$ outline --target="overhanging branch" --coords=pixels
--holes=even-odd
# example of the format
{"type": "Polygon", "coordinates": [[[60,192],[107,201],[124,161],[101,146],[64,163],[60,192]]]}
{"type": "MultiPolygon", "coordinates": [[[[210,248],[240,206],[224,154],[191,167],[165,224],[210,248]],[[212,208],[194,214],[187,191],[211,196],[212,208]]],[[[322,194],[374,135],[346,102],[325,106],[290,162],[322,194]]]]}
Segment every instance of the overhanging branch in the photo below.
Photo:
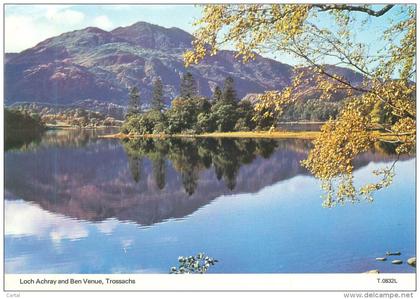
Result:
{"type": "Polygon", "coordinates": [[[340,4],[315,4],[312,6],[319,8],[321,12],[322,11],[339,10],[341,10],[359,12],[367,13],[367,14],[375,17],[379,17],[383,15],[389,11],[394,5],[387,5],[385,6],[381,9],[376,11],[365,6],[361,6],[340,4]]]}

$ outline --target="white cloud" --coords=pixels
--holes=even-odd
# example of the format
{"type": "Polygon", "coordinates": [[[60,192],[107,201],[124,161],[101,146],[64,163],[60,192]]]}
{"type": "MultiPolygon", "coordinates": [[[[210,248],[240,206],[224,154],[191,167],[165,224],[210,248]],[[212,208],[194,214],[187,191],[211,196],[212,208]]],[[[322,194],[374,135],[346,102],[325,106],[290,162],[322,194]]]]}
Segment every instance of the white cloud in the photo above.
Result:
{"type": "Polygon", "coordinates": [[[19,52],[23,50],[34,46],[38,43],[50,37],[55,36],[67,31],[74,30],[75,27],[82,27],[86,16],[81,12],[72,9],[67,5],[46,5],[44,6],[32,6],[28,13],[15,12],[14,13],[6,14],[5,21],[5,46],[6,52],[19,52]],[[37,13],[29,13],[32,11],[37,13]]]}
{"type": "Polygon", "coordinates": [[[5,46],[6,52],[19,52],[22,50],[33,46],[39,42],[55,34],[55,30],[51,27],[41,26],[32,18],[27,16],[12,15],[5,18],[5,46]]]}
{"type": "Polygon", "coordinates": [[[46,13],[45,15],[48,21],[58,24],[75,25],[82,23],[85,17],[85,15],[81,12],[70,9],[65,9],[64,10],[62,6],[50,6],[46,8],[46,13]]]}
{"type": "Polygon", "coordinates": [[[108,30],[113,28],[114,26],[110,19],[106,16],[104,15],[103,15],[96,17],[94,20],[94,26],[98,27],[104,30],[108,30]]]}

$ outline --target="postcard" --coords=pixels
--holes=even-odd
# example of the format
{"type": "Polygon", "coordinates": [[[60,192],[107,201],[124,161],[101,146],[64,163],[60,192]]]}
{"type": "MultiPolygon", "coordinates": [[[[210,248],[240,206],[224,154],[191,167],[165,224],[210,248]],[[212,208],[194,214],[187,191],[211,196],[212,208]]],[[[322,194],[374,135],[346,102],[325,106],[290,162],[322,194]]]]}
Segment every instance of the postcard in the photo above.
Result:
{"type": "Polygon", "coordinates": [[[375,297],[375,292],[394,292],[411,298],[416,290],[416,4],[402,3],[363,4],[336,3],[244,3],[58,3],[4,3],[4,99],[3,103],[4,145],[4,291],[10,294],[35,291],[331,291],[375,297]]]}

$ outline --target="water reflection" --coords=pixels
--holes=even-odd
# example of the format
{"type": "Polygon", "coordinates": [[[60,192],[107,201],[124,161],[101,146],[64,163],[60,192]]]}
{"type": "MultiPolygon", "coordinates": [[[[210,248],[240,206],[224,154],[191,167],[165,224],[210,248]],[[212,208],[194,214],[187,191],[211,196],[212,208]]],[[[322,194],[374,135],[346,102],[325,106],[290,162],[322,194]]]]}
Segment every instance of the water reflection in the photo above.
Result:
{"type": "MultiPolygon", "coordinates": [[[[213,271],[223,273],[363,272],[377,267],[375,258],[387,250],[401,250],[406,258],[415,253],[414,172],[414,160],[402,161],[394,185],[379,194],[376,202],[328,210],[321,207],[319,184],[299,164],[305,158],[311,146],[310,142],[301,140],[195,139],[146,139],[121,141],[96,138],[103,131],[49,131],[31,148],[9,150],[5,153],[6,273],[134,273],[141,272],[166,273],[178,256],[203,251],[221,260],[213,271]]],[[[378,146],[374,150],[359,157],[355,164],[358,179],[368,180],[372,169],[391,163],[395,158],[390,148],[378,146]]],[[[384,264],[384,271],[413,272],[409,266],[397,268],[391,264],[384,264]]]]}
{"type": "Polygon", "coordinates": [[[164,189],[166,178],[166,161],[170,162],[173,167],[181,176],[183,185],[187,194],[191,195],[195,192],[200,175],[203,170],[213,168],[216,176],[218,180],[223,180],[227,188],[233,191],[236,185],[236,179],[239,170],[242,165],[251,164],[257,157],[270,158],[277,146],[277,141],[273,140],[231,139],[191,139],[128,139],[123,142],[124,148],[127,154],[129,167],[134,181],[139,182],[142,171],[142,159],[146,158],[152,161],[152,175],[159,189],[164,189]]]}
{"type": "MultiPolygon", "coordinates": [[[[203,139],[141,139],[124,141],[99,139],[95,137],[104,132],[69,130],[46,133],[33,151],[11,151],[6,153],[5,166],[5,182],[7,198],[18,198],[37,203],[45,210],[83,220],[100,221],[110,218],[133,221],[142,225],[151,225],[172,218],[183,218],[209,203],[221,195],[244,193],[254,193],[265,187],[298,175],[307,175],[306,170],[300,166],[300,161],[305,158],[311,145],[309,141],[301,140],[203,139]]],[[[356,169],[372,161],[391,161],[395,157],[381,152],[371,152],[361,156],[356,162],[356,169]]]]}
{"type": "Polygon", "coordinates": [[[20,150],[22,151],[27,150],[31,150],[37,147],[40,142],[42,136],[42,132],[38,131],[28,131],[23,130],[15,132],[9,133],[11,132],[5,132],[5,141],[4,139],[5,147],[5,151],[14,150],[20,150]]]}
{"type": "Polygon", "coordinates": [[[71,128],[65,129],[50,129],[44,132],[27,132],[23,131],[18,133],[8,134],[5,140],[5,151],[34,151],[40,148],[48,148],[52,147],[63,148],[80,148],[85,147],[89,142],[90,144],[96,140],[98,136],[103,135],[110,134],[118,132],[118,128],[108,127],[110,128],[90,129],[75,129],[71,128]]]}

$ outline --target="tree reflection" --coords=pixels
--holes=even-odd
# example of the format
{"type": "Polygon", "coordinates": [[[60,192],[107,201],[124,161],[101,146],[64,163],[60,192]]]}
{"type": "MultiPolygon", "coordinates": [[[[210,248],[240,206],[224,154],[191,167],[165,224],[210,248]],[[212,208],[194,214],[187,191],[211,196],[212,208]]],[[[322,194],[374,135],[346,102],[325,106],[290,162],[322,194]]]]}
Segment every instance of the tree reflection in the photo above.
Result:
{"type": "Polygon", "coordinates": [[[142,166],[141,160],[140,158],[131,156],[128,156],[128,163],[130,171],[132,175],[133,180],[137,183],[140,181],[141,177],[141,164],[142,166]]]}
{"type": "Polygon", "coordinates": [[[29,151],[37,147],[41,141],[41,139],[43,132],[22,131],[18,133],[10,133],[6,131],[5,134],[4,144],[4,148],[6,152],[10,150],[29,151]]]}
{"type": "Polygon", "coordinates": [[[218,180],[223,179],[227,188],[234,191],[236,184],[236,180],[239,170],[242,165],[250,163],[259,156],[265,158],[269,158],[277,146],[277,142],[273,140],[229,139],[189,139],[127,139],[123,141],[124,148],[128,156],[129,168],[135,181],[139,181],[141,170],[140,159],[144,157],[148,158],[152,163],[152,169],[155,185],[160,189],[165,188],[166,176],[166,160],[169,160],[173,167],[181,176],[182,182],[185,192],[189,195],[193,195],[197,187],[200,172],[213,167],[218,180]]]}
{"type": "Polygon", "coordinates": [[[156,185],[161,191],[164,187],[166,182],[166,162],[164,158],[163,157],[152,161],[153,165],[152,167],[153,169],[153,174],[156,184],[156,185]]]}
{"type": "MultiPolygon", "coordinates": [[[[129,167],[135,180],[140,179],[141,166],[139,160],[144,157],[152,161],[152,171],[155,184],[159,189],[164,189],[166,180],[166,161],[170,162],[174,170],[179,173],[185,192],[190,196],[194,194],[197,189],[201,171],[213,168],[216,178],[223,181],[228,190],[234,191],[237,184],[237,179],[241,166],[252,163],[256,158],[269,159],[275,151],[282,151],[286,152],[291,150],[305,157],[311,146],[307,140],[291,140],[280,142],[272,139],[190,138],[171,138],[169,139],[128,139],[123,142],[125,150],[129,158],[129,167]]],[[[395,173],[394,164],[390,168],[374,173],[376,177],[376,182],[356,188],[353,175],[341,175],[323,180],[321,188],[325,191],[323,205],[328,208],[347,202],[359,202],[361,197],[372,201],[372,193],[390,184],[395,173]]],[[[299,160],[284,156],[284,162],[274,167],[280,167],[285,177],[290,173],[298,173],[302,169],[299,160]]],[[[381,156],[392,156],[396,149],[387,143],[377,143],[373,152],[365,153],[367,159],[373,159],[374,152],[381,156]]],[[[356,158],[354,164],[355,169],[366,163],[365,159],[356,158]]]]}
{"type": "Polygon", "coordinates": [[[87,146],[90,142],[94,141],[97,136],[106,134],[113,133],[113,129],[78,129],[70,128],[68,129],[49,129],[45,131],[28,131],[6,132],[5,137],[5,151],[13,150],[16,151],[33,151],[39,148],[47,148],[51,147],[62,148],[82,148],[87,146]]]}

